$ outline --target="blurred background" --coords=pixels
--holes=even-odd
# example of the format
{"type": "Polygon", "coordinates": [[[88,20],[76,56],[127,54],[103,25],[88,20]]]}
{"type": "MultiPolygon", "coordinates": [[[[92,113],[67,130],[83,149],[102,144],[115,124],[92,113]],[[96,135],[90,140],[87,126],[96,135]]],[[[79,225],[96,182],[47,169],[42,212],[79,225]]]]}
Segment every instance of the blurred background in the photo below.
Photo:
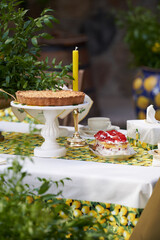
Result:
{"type": "MultiPolygon", "coordinates": [[[[91,110],[87,118],[93,116],[98,116],[109,117],[114,125],[118,125],[122,128],[126,128],[126,120],[136,118],[132,98],[132,82],[137,69],[131,68],[130,63],[131,55],[124,41],[124,30],[118,28],[115,22],[116,11],[127,9],[127,3],[123,0],[79,0],[25,0],[23,4],[25,8],[30,9],[29,14],[33,17],[37,17],[44,8],[49,7],[55,10],[54,15],[59,21],[59,23],[54,23],[54,28],[49,30],[54,37],[54,39],[42,42],[42,59],[48,56],[50,60],[55,57],[57,61],[57,63],[62,60],[64,65],[72,63],[72,51],[77,45],[79,49],[80,59],[80,69],[84,69],[83,81],[81,90],[90,96],[94,102],[91,110]]],[[[133,4],[143,6],[154,9],[158,2],[157,0],[135,0],[133,4]]],[[[86,119],[82,122],[86,124],[86,119]]]]}

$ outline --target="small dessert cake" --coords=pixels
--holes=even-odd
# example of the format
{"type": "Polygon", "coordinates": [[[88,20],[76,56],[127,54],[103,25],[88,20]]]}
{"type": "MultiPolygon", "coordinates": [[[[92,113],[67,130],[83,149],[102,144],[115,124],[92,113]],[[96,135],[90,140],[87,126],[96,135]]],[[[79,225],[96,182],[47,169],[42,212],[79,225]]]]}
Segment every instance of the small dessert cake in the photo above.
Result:
{"type": "Polygon", "coordinates": [[[63,90],[51,91],[53,90],[45,90],[39,91],[33,90],[29,90],[27,91],[17,91],[16,94],[17,101],[22,104],[38,106],[64,106],[69,105],[80,104],[84,102],[85,93],[79,91],[63,90]]]}
{"type": "Polygon", "coordinates": [[[112,131],[105,131],[107,132],[101,131],[97,132],[94,136],[96,140],[95,142],[94,149],[100,154],[104,156],[115,155],[129,155],[130,153],[129,145],[127,139],[125,135],[115,130],[110,130],[112,131]]]}

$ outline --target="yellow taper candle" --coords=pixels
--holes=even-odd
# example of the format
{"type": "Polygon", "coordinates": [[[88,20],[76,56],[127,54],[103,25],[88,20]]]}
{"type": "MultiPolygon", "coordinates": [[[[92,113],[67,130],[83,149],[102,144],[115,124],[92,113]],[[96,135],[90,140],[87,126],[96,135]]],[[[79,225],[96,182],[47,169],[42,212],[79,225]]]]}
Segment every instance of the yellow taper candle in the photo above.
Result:
{"type": "Polygon", "coordinates": [[[72,69],[73,73],[73,80],[74,78],[73,83],[73,89],[74,91],[78,91],[78,70],[79,56],[78,47],[76,47],[74,51],[73,49],[72,56],[73,71],[72,69]]]}

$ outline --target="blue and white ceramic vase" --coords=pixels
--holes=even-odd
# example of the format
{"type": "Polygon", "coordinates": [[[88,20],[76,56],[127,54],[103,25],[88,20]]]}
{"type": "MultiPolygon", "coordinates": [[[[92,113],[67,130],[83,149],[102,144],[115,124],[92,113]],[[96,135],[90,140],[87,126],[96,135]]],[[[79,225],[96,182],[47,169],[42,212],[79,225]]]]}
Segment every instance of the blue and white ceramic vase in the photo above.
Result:
{"type": "Polygon", "coordinates": [[[157,120],[160,120],[160,70],[153,69],[147,68],[142,68],[138,74],[137,75],[133,82],[133,89],[132,87],[133,93],[133,97],[135,108],[136,114],[138,119],[145,119],[146,117],[146,110],[148,106],[152,104],[153,105],[155,110],[156,110],[156,114],[155,116],[157,120]]]}

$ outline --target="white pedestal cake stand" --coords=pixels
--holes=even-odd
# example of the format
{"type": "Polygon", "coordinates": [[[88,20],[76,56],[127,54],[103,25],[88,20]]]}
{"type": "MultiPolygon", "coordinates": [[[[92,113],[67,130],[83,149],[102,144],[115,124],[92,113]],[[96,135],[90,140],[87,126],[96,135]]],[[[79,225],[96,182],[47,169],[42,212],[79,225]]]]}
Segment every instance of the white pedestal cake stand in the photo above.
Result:
{"type": "Polygon", "coordinates": [[[41,146],[34,149],[34,156],[43,157],[60,157],[65,156],[66,152],[66,148],[61,146],[57,143],[56,138],[59,137],[59,127],[57,126],[56,119],[59,114],[65,110],[71,110],[84,108],[88,103],[89,102],[85,102],[82,104],[77,105],[61,106],[32,106],[14,103],[12,100],[11,105],[12,106],[21,109],[31,109],[36,111],[37,110],[42,110],[45,118],[45,122],[44,126],[41,131],[42,136],[45,140],[41,146]]]}

